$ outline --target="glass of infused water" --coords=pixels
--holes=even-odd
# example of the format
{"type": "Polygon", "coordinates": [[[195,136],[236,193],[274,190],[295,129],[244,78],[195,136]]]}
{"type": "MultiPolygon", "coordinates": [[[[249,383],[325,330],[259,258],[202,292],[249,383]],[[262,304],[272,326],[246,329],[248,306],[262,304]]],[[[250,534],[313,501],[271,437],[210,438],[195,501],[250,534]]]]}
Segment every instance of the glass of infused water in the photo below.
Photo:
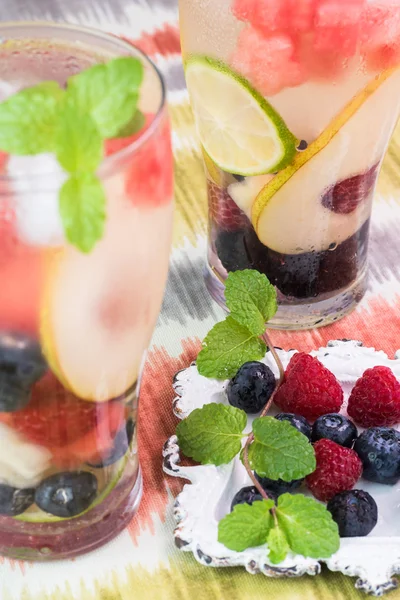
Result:
{"type": "Polygon", "coordinates": [[[228,272],[250,268],[263,272],[278,289],[279,311],[269,326],[283,329],[312,328],[332,323],[350,312],[361,300],[367,288],[367,259],[372,201],[381,164],[399,114],[400,70],[400,2],[378,0],[180,0],[180,22],[187,84],[201,142],[207,179],[209,208],[209,235],[206,284],[213,297],[224,306],[223,284],[228,272]]]}
{"type": "Polygon", "coordinates": [[[0,418],[0,554],[34,560],[70,557],[96,548],[118,534],[131,520],[141,499],[142,481],[137,450],[137,418],[138,380],[142,361],[159,313],[167,274],[172,222],[173,168],[164,83],[155,66],[139,50],[111,35],[72,26],[38,23],[0,24],[0,142],[1,156],[0,179],[0,418]]]}

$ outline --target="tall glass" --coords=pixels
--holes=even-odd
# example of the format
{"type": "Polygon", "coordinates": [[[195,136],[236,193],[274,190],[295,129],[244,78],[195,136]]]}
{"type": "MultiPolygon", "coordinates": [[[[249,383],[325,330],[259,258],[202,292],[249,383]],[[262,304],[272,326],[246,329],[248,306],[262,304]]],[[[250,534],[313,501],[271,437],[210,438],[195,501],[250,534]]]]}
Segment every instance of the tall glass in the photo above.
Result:
{"type": "Polygon", "coordinates": [[[169,126],[165,103],[165,86],[156,68],[142,53],[118,38],[77,27],[40,23],[0,24],[0,95],[2,99],[21,88],[54,78],[63,86],[68,77],[92,65],[125,54],[141,59],[145,73],[138,106],[146,117],[143,129],[133,137],[106,142],[106,156],[99,171],[107,196],[105,234],[88,255],[66,243],[58,212],[58,193],[65,176],[51,155],[28,157],[2,156],[0,191],[0,553],[13,557],[38,560],[69,557],[94,549],[119,533],[129,523],[140,502],[142,483],[137,451],[137,385],[143,354],[149,342],[160,309],[168,268],[172,215],[173,176],[169,126]]]}
{"type": "Polygon", "coordinates": [[[207,179],[209,204],[209,238],[206,282],[211,295],[223,305],[223,281],[230,271],[251,268],[266,274],[279,291],[279,312],[269,326],[286,330],[316,327],[336,321],[352,310],[363,297],[367,286],[367,253],[373,195],[382,160],[399,113],[400,85],[400,1],[368,0],[180,0],[180,22],[187,83],[202,145],[207,179]]]}

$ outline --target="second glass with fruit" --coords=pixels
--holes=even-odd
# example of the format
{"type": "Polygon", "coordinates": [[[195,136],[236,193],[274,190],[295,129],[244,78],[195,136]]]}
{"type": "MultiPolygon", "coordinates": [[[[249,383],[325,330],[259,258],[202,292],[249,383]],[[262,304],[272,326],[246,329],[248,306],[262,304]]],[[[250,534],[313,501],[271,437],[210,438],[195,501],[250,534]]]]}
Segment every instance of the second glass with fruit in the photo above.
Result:
{"type": "Polygon", "coordinates": [[[115,536],[131,521],[141,499],[142,483],[137,451],[137,394],[141,363],[158,315],[167,274],[172,218],[173,170],[164,84],[153,64],[135,48],[117,38],[77,27],[38,24],[2,24],[0,51],[0,148],[2,152],[0,189],[0,435],[0,553],[19,558],[39,560],[70,557],[95,548],[115,536]]]}
{"type": "Polygon", "coordinates": [[[377,0],[222,0],[217,3],[210,0],[179,0],[186,79],[201,141],[207,178],[209,206],[209,240],[206,282],[213,297],[224,305],[223,284],[228,272],[250,268],[265,273],[278,290],[280,310],[269,326],[291,329],[321,326],[339,319],[355,307],[364,295],[367,285],[367,258],[372,200],[381,164],[399,112],[400,70],[400,23],[398,17],[400,3],[377,0]]]}

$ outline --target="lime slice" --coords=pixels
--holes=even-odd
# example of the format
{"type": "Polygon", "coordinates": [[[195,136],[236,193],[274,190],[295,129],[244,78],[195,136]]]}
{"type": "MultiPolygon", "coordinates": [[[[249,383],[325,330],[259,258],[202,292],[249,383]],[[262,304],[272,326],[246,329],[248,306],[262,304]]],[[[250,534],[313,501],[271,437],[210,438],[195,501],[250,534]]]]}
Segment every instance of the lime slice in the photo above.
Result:
{"type": "Polygon", "coordinates": [[[205,57],[191,57],[186,64],[186,79],[201,141],[206,152],[219,168],[225,171],[245,176],[264,174],[278,171],[289,165],[296,153],[297,140],[288,129],[280,116],[268,102],[243,78],[221,62],[205,57]]]}
{"type": "Polygon", "coordinates": [[[129,457],[128,453],[113,467],[117,466],[115,475],[109,482],[92,504],[83,512],[73,517],[64,518],[45,513],[35,505],[31,507],[24,513],[14,517],[14,519],[22,522],[33,523],[49,523],[58,522],[80,517],[100,504],[111,492],[116,486],[118,484],[124,473],[125,467],[129,457]]]}

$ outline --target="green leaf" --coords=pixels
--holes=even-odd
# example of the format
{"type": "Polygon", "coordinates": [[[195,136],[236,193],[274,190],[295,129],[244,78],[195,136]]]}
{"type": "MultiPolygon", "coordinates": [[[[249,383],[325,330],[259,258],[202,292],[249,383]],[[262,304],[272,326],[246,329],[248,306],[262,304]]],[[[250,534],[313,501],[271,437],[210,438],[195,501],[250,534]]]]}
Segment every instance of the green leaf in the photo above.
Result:
{"type": "Polygon", "coordinates": [[[249,449],[249,464],[261,477],[267,477],[274,480],[281,479],[285,481],[289,481],[302,478],[314,471],[316,466],[315,452],[307,437],[302,434],[286,421],[279,421],[271,417],[256,418],[253,423],[254,442],[249,449]]]}
{"type": "Polygon", "coordinates": [[[145,116],[140,110],[136,110],[136,111],[132,119],[123,127],[119,131],[116,137],[119,138],[131,137],[132,136],[141,130],[142,130],[146,122],[145,116]]]}
{"type": "Polygon", "coordinates": [[[176,432],[180,448],[185,455],[203,464],[213,464],[217,466],[228,463],[240,452],[244,429],[247,423],[247,417],[245,412],[233,407],[214,403],[210,403],[200,409],[196,409],[185,419],[178,424],[176,432]]]}
{"type": "Polygon", "coordinates": [[[103,138],[112,138],[117,136],[122,128],[132,120],[136,111],[139,94],[139,89],[143,79],[143,67],[140,60],[132,57],[120,57],[112,60],[105,64],[99,64],[80,73],[69,80],[67,94],[75,100],[82,112],[90,113],[97,126],[103,138]]]}
{"type": "Polygon", "coordinates": [[[69,101],[62,108],[57,121],[55,137],[55,145],[57,158],[61,166],[69,173],[75,173],[79,171],[85,172],[95,171],[98,167],[103,157],[103,141],[94,121],[89,114],[79,112],[73,102],[69,101]]]}
{"type": "Polygon", "coordinates": [[[218,541],[231,550],[239,552],[246,550],[248,548],[257,547],[266,543],[267,537],[273,523],[273,519],[270,511],[274,504],[272,500],[255,501],[252,505],[244,504],[235,505],[233,512],[229,514],[220,521],[218,527],[218,541]]]}
{"type": "Polygon", "coordinates": [[[253,333],[257,335],[262,335],[265,330],[265,324],[277,313],[277,294],[276,290],[265,275],[253,270],[246,270],[230,273],[226,281],[225,293],[226,303],[233,318],[247,328],[253,333]]]}
{"type": "Polygon", "coordinates": [[[56,82],[50,81],[22,90],[0,104],[0,149],[5,152],[17,155],[32,155],[47,152],[52,152],[54,148],[54,133],[59,103],[64,93],[56,82]]]}
{"type": "Polygon", "coordinates": [[[237,322],[230,316],[222,322],[216,324],[206,337],[203,343],[203,348],[199,354],[196,362],[199,373],[206,377],[221,379],[227,379],[233,377],[241,366],[248,361],[259,360],[265,355],[266,349],[265,343],[252,333],[245,327],[237,322]]]}
{"type": "Polygon", "coordinates": [[[300,495],[285,494],[279,497],[276,513],[279,525],[283,531],[293,552],[307,557],[319,559],[331,557],[339,548],[340,540],[337,524],[333,521],[331,514],[324,505],[311,498],[300,495]]]}
{"type": "Polygon", "coordinates": [[[60,191],[60,212],[67,240],[83,252],[88,253],[92,250],[97,241],[101,239],[103,235],[106,215],[105,210],[106,200],[104,190],[101,183],[95,174],[89,173],[78,173],[70,177],[64,184],[60,191]]]}
{"type": "Polygon", "coordinates": [[[290,549],[288,542],[284,533],[277,525],[269,532],[267,542],[269,549],[269,559],[272,564],[279,564],[284,561],[290,549]]]}

